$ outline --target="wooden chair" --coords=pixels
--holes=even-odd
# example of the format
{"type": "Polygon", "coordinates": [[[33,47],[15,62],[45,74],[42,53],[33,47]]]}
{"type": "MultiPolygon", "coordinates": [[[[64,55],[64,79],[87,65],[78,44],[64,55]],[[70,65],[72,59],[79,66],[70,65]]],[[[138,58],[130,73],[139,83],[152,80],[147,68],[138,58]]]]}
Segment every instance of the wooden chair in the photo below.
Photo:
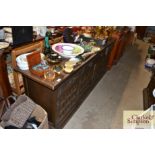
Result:
{"type": "Polygon", "coordinates": [[[0,95],[4,97],[5,98],[6,98],[11,95],[12,91],[11,93],[11,88],[8,77],[7,69],[7,65],[5,61],[5,54],[2,52],[0,52],[0,86],[1,90],[0,88],[1,92],[0,90],[0,95]]]}
{"type": "MultiPolygon", "coordinates": [[[[12,50],[12,67],[14,68],[18,67],[17,66],[16,58],[20,55],[22,54],[31,52],[36,51],[43,52],[43,39],[42,41],[34,42],[33,42],[29,44],[18,47],[12,50]]],[[[17,95],[21,95],[24,91],[23,82],[20,82],[19,76],[21,76],[20,73],[16,72],[18,71],[13,70],[14,81],[15,83],[15,88],[13,88],[13,90],[17,95]]]]}
{"type": "Polygon", "coordinates": [[[11,88],[8,77],[7,69],[7,65],[5,59],[5,55],[2,50],[1,52],[0,50],[0,118],[3,113],[5,109],[9,104],[9,102],[10,104],[9,99],[11,99],[11,97],[12,93],[11,88]]]}

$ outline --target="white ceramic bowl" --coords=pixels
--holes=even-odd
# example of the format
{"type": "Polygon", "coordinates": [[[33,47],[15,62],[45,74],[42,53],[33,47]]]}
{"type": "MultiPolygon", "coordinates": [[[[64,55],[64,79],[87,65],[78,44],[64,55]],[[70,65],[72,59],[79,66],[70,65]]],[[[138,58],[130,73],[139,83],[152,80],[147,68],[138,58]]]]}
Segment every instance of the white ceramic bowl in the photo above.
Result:
{"type": "Polygon", "coordinates": [[[62,47],[64,51],[72,51],[74,48],[72,46],[66,45],[62,47]]]}
{"type": "Polygon", "coordinates": [[[72,55],[72,51],[64,50],[63,49],[63,53],[66,55],[72,55]]]}
{"type": "Polygon", "coordinates": [[[84,49],[80,46],[75,44],[65,43],[57,43],[53,45],[52,46],[53,51],[54,51],[60,55],[61,56],[65,58],[72,58],[77,56],[78,55],[83,53],[84,51],[84,49]],[[71,50],[69,49],[73,48],[76,48],[77,46],[80,50],[80,52],[76,54],[73,54],[71,50]],[[69,50],[62,50],[64,51],[62,52],[56,49],[57,45],[58,46],[65,46],[62,48],[65,49],[64,48],[67,49],[69,50]],[[72,46],[71,48],[69,47],[72,46]]]}

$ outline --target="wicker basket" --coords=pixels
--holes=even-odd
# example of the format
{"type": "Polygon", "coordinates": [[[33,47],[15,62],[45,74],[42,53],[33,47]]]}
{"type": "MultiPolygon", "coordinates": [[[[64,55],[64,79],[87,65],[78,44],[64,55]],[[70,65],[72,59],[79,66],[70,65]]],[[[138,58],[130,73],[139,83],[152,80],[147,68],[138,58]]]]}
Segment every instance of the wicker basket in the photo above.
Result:
{"type": "Polygon", "coordinates": [[[48,122],[48,118],[47,113],[40,105],[36,105],[36,107],[32,113],[30,117],[31,117],[35,116],[36,120],[37,120],[42,123],[40,125],[38,128],[39,129],[48,129],[49,127],[48,122]]]}
{"type": "MultiPolygon", "coordinates": [[[[39,123],[40,121],[41,123],[38,128],[39,129],[48,129],[49,127],[48,122],[48,118],[47,113],[41,106],[37,105],[36,106],[30,117],[35,117],[37,121],[38,119],[39,123]]],[[[3,128],[5,125],[6,124],[2,121],[0,124],[0,128],[3,129],[3,128]]]]}

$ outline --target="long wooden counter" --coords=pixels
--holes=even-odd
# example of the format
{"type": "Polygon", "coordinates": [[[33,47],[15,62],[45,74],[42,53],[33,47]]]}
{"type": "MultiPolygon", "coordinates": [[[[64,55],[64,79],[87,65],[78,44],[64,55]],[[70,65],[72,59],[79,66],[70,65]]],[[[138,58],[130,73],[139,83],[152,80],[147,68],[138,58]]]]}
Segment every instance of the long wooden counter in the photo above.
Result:
{"type": "Polygon", "coordinates": [[[23,75],[25,90],[26,94],[38,104],[42,106],[47,112],[49,121],[52,123],[54,128],[62,128],[77,109],[81,104],[83,101],[106,72],[106,67],[109,54],[113,46],[113,42],[112,41],[108,43],[107,43],[100,52],[91,56],[74,69],[74,71],[70,74],[62,73],[60,76],[53,81],[48,81],[42,78],[40,78],[32,74],[28,71],[23,71],[17,68],[15,70],[19,72],[23,75]],[[62,80],[58,82],[58,78],[62,80]]]}

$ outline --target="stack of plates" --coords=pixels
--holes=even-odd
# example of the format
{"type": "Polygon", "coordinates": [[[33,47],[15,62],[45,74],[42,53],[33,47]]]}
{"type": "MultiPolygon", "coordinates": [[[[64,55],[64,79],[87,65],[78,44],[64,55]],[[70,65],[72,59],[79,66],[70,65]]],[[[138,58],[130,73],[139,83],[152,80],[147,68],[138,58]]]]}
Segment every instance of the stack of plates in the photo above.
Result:
{"type": "Polygon", "coordinates": [[[0,49],[3,49],[8,47],[9,45],[9,43],[5,42],[0,42],[0,49]]]}
{"type": "Polygon", "coordinates": [[[16,60],[18,67],[22,70],[28,70],[29,69],[27,59],[27,57],[25,57],[31,53],[26,53],[28,54],[23,54],[17,57],[16,60]]]}
{"type": "Polygon", "coordinates": [[[5,32],[12,33],[12,28],[8,27],[4,27],[3,29],[5,32]]]}
{"type": "MultiPolygon", "coordinates": [[[[32,54],[30,53],[25,53],[27,54],[23,54],[17,57],[16,60],[18,67],[22,70],[29,70],[29,68],[27,60],[27,55],[32,54]]],[[[41,54],[41,59],[44,60],[45,55],[43,53],[39,53],[41,54]]]]}
{"type": "Polygon", "coordinates": [[[13,41],[12,34],[10,33],[5,33],[5,41],[9,43],[12,43],[13,41]]]}

